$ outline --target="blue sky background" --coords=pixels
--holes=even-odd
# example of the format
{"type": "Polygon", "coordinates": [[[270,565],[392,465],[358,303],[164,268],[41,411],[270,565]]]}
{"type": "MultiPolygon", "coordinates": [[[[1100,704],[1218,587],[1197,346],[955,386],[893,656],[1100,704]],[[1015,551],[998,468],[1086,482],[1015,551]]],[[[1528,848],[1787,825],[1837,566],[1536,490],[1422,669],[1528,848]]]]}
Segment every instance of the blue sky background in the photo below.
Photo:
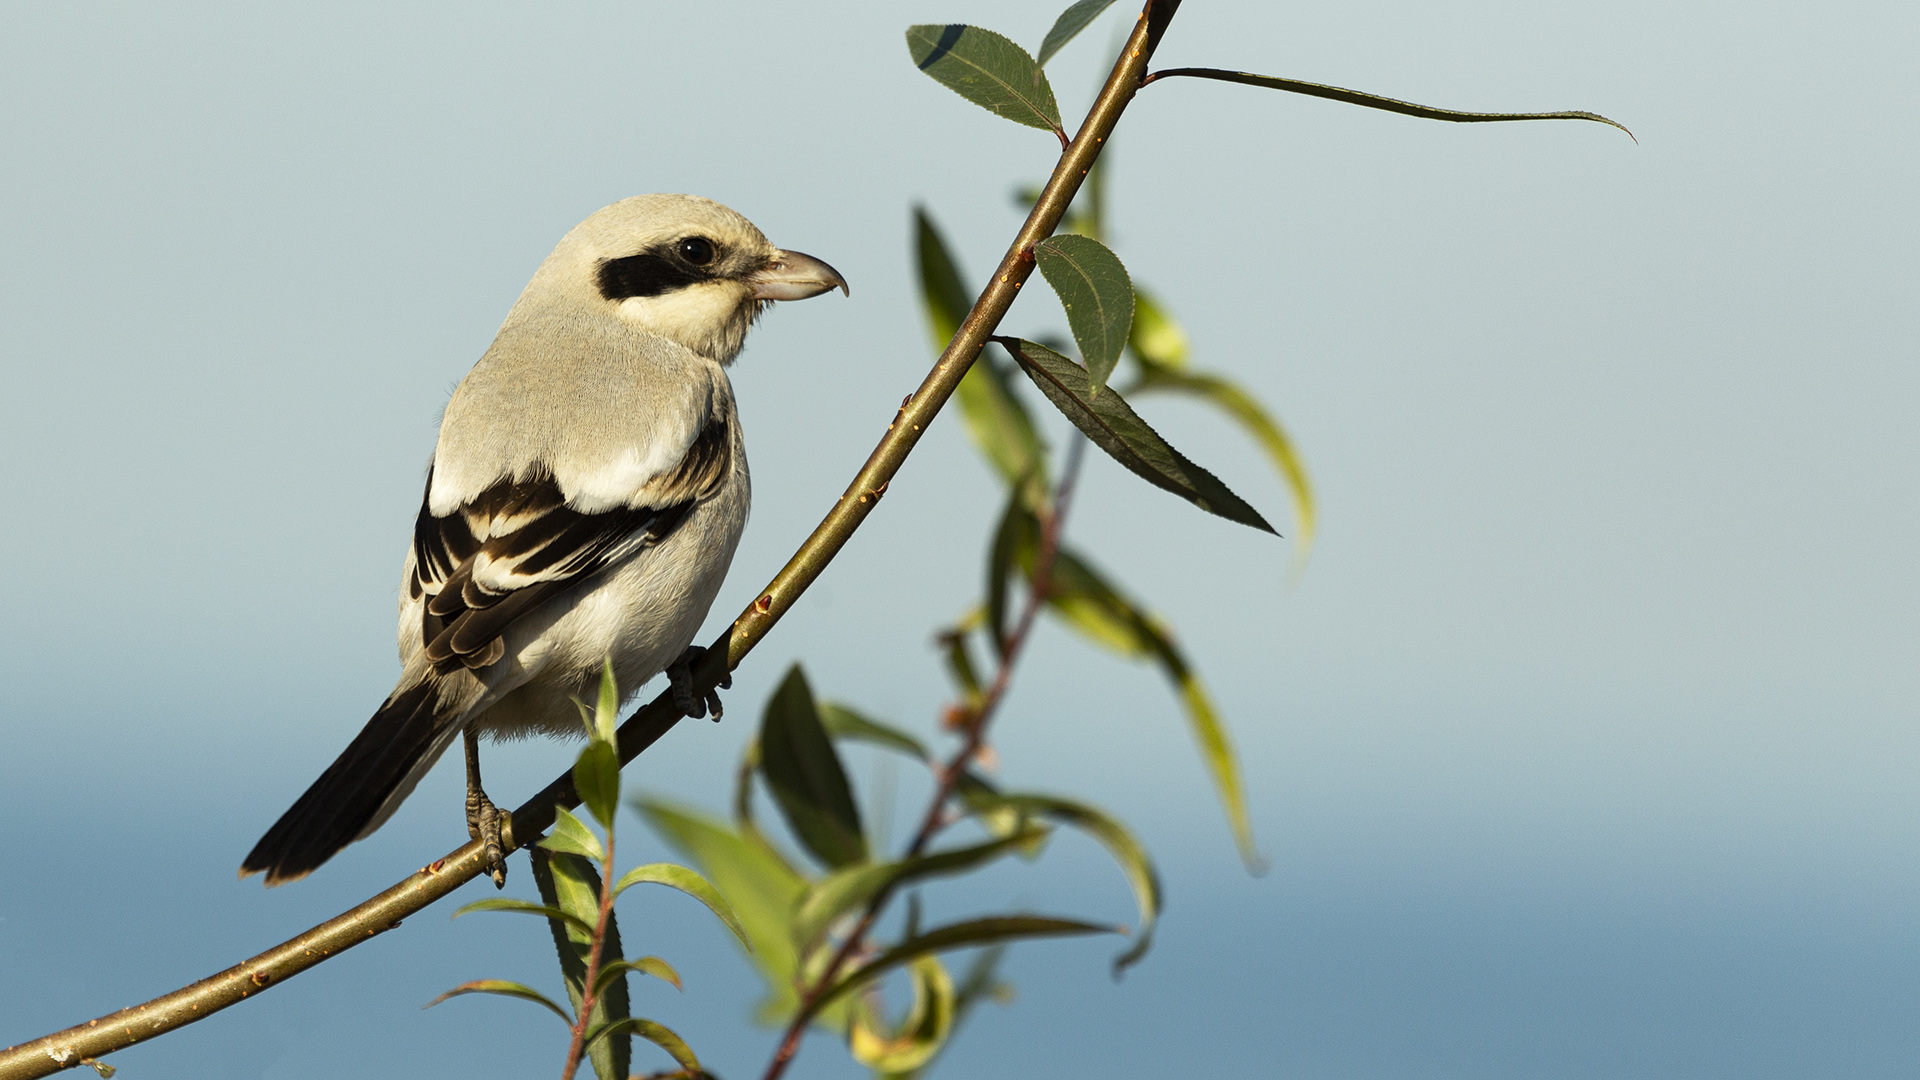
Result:
{"type": "MultiPolygon", "coordinates": [[[[1197,363],[1230,371],[1274,406],[1301,446],[1322,496],[1323,532],[1304,577],[1288,585],[1285,545],[1194,512],[1102,460],[1091,461],[1071,534],[1180,629],[1239,740],[1268,876],[1244,874],[1171,697],[1157,678],[1044,629],[997,732],[1008,782],[1084,795],[1131,821],[1160,860],[1170,904],[1155,953],[1116,986],[1105,941],[1021,946],[1008,967],[1020,1001],[980,1013],[941,1076],[1909,1077],[1919,1056],[1920,580],[1920,376],[1914,367],[1920,19],[1911,4],[1185,4],[1159,60],[1268,71],[1464,109],[1594,108],[1633,127],[1640,144],[1593,124],[1447,126],[1242,88],[1173,81],[1138,98],[1113,149],[1114,245],[1192,332],[1197,363]]],[[[0,51],[0,364],[7,617],[0,625],[0,802],[16,846],[0,885],[0,1046],[146,999],[247,957],[372,894],[461,841],[457,769],[445,764],[383,831],[289,889],[232,880],[246,848],[356,731],[394,678],[392,597],[440,407],[555,239],[605,202],[648,190],[709,194],[847,274],[855,294],[773,311],[734,371],[756,477],[755,515],[707,635],[746,604],[838,494],[929,360],[908,257],[910,205],[930,204],[973,273],[989,268],[1019,221],[1008,191],[1045,175],[1055,143],[974,108],[911,69],[900,36],[908,22],[970,20],[1037,45],[1051,8],[970,4],[228,7],[14,6],[0,51]]],[[[927,632],[970,602],[996,487],[950,418],[937,425],[839,562],[737,675],[727,724],[684,726],[627,771],[628,784],[720,808],[734,755],[787,662],[803,658],[819,690],[928,733],[945,692],[927,632]]],[[[545,932],[509,919],[446,921],[449,904],[248,1004],[112,1059],[133,1077],[541,1074],[561,1059],[559,1027],[512,1002],[420,1003],[471,977],[554,983],[545,932]]],[[[689,986],[638,997],[731,1080],[757,1075],[774,1038],[745,1020],[756,987],[715,924],[665,892],[622,902],[627,938],[676,962],[689,986]]],[[[933,894],[933,918],[1009,904],[1130,922],[1125,885],[1090,844],[1062,837],[1048,857],[933,894]]],[[[1286,497],[1248,444],[1198,408],[1152,401],[1152,422],[1279,522],[1286,497]]],[[[1081,115],[1123,14],[1112,13],[1050,66],[1067,115],[1081,115]]],[[[564,767],[571,750],[541,743],[489,754],[489,788],[512,804],[564,767]]],[[[1033,291],[1007,323],[1024,334],[1062,326],[1057,305],[1033,291]]],[[[793,1075],[849,1075],[845,1052],[816,1038],[793,1075]]],[[[631,862],[663,857],[636,822],[622,833],[631,862]]],[[[911,784],[858,757],[860,783],[911,784]]]]}

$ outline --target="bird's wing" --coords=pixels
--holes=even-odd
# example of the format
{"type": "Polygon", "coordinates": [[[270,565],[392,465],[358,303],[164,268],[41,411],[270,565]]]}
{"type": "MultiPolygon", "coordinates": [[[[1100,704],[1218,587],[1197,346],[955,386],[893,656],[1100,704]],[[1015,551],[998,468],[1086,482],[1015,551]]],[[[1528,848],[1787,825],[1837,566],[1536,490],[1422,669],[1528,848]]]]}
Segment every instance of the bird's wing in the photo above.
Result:
{"type": "Polygon", "coordinates": [[[558,591],[661,541],[682,523],[695,504],[717,492],[731,473],[734,417],[730,408],[715,408],[692,435],[676,463],[645,480],[625,504],[587,512],[570,503],[559,480],[548,470],[536,467],[521,477],[503,477],[443,515],[434,515],[430,497],[424,501],[413,533],[413,573],[407,584],[411,597],[423,603],[423,639],[429,661],[441,672],[489,667],[505,654],[502,636],[509,625],[558,591]]]}

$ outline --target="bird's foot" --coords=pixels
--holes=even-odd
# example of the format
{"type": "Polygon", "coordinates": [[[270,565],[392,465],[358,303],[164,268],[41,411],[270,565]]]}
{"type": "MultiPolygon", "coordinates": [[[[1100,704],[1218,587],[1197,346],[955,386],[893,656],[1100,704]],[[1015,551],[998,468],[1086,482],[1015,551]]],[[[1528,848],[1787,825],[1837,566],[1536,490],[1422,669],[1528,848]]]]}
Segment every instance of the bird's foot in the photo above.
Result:
{"type": "Polygon", "coordinates": [[[692,670],[706,655],[707,650],[700,646],[689,646],[677,660],[667,668],[671,691],[676,705],[686,717],[697,719],[704,717],[710,710],[713,721],[717,722],[724,716],[718,690],[732,687],[730,672],[724,675],[716,688],[707,690],[704,695],[695,693],[692,670]]]}
{"type": "Polygon", "coordinates": [[[488,872],[497,888],[504,888],[506,869],[504,850],[503,831],[509,820],[508,812],[497,808],[479,787],[470,787],[467,795],[466,810],[469,833],[472,838],[484,841],[488,872]]]}

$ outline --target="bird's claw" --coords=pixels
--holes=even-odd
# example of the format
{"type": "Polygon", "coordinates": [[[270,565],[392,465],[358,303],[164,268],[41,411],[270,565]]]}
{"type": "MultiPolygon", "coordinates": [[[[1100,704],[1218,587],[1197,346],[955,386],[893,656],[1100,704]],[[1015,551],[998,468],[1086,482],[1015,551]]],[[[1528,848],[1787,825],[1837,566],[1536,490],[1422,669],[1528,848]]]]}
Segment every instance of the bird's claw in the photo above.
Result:
{"type": "Polygon", "coordinates": [[[466,810],[470,837],[484,841],[486,862],[489,874],[498,889],[503,889],[506,875],[503,835],[503,826],[508,818],[508,813],[496,807],[482,790],[470,788],[467,797],[466,810]]]}
{"type": "Polygon", "coordinates": [[[702,695],[695,692],[692,670],[704,657],[707,650],[700,646],[689,646],[677,660],[667,668],[673,700],[684,716],[694,719],[704,718],[710,711],[714,722],[720,721],[724,713],[718,690],[732,687],[730,672],[723,675],[717,687],[706,690],[702,695]]]}

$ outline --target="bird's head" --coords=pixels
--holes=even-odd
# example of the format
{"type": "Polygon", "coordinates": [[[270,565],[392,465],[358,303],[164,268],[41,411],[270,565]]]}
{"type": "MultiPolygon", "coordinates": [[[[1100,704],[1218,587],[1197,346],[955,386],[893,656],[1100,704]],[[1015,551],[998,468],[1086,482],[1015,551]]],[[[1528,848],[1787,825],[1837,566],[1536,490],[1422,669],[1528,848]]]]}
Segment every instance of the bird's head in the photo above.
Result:
{"type": "Polygon", "coordinates": [[[692,195],[655,194],[631,197],[602,208],[569,232],[534,276],[514,313],[559,302],[598,306],[622,320],[669,339],[722,364],[730,364],[739,353],[751,324],[772,301],[805,299],[837,288],[849,292],[843,277],[824,261],[774,246],[749,220],[724,205],[692,195]]]}

